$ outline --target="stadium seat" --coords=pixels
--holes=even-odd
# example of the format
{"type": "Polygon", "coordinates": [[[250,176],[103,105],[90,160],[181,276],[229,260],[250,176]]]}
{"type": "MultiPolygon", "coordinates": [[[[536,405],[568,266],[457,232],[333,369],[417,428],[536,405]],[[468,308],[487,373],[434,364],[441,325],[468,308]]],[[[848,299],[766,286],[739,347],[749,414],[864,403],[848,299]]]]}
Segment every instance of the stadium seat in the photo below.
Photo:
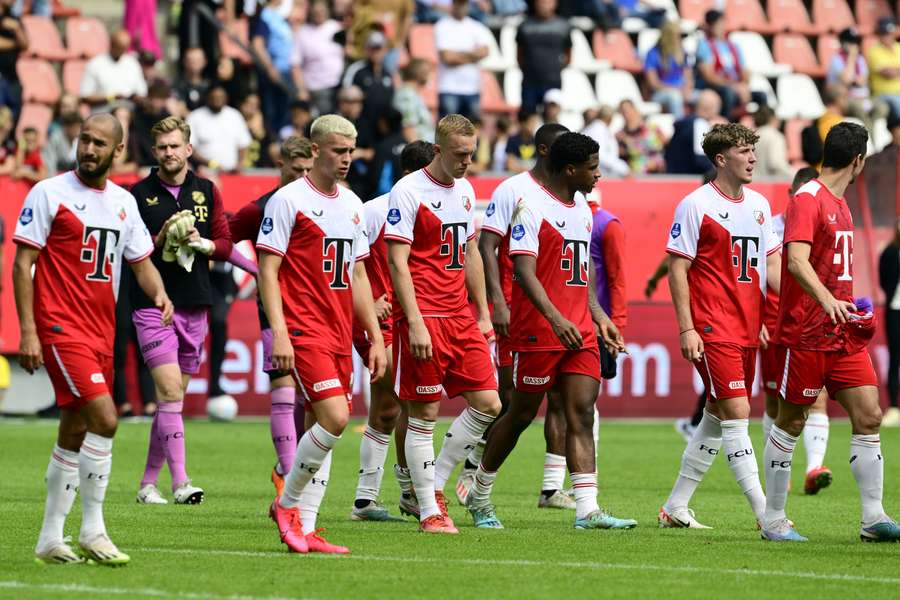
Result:
{"type": "Polygon", "coordinates": [[[498,43],[495,37],[492,35],[489,37],[488,56],[479,63],[482,69],[497,72],[503,72],[507,69],[515,66],[515,62],[508,61],[501,51],[498,43]]]}
{"type": "Polygon", "coordinates": [[[824,32],[818,25],[810,21],[809,13],[801,0],[768,0],[767,9],[769,20],[775,29],[811,35],[824,32]]]}
{"type": "Polygon", "coordinates": [[[637,73],[642,72],[642,64],[638,57],[633,44],[628,34],[620,30],[611,30],[607,32],[597,29],[593,35],[594,56],[600,59],[608,61],[612,68],[637,73]]]}
{"type": "Polygon", "coordinates": [[[816,119],[824,113],[825,109],[815,84],[809,76],[801,73],[788,73],[780,76],[777,81],[776,88],[779,103],[776,113],[779,118],[784,119],[800,118],[807,119],[816,119]]]}
{"type": "Polygon", "coordinates": [[[504,61],[512,68],[516,68],[518,64],[516,35],[517,33],[517,26],[513,24],[508,23],[501,28],[499,38],[499,45],[504,61]]]}
{"type": "Polygon", "coordinates": [[[62,83],[64,92],[80,97],[80,86],[86,66],[87,61],[78,59],[65,61],[62,71],[62,83]]]}
{"type": "Polygon", "coordinates": [[[657,45],[660,37],[660,33],[659,29],[652,29],[648,28],[639,33],[637,39],[637,54],[642,63],[651,49],[657,45]]]}
{"type": "Polygon", "coordinates": [[[410,57],[417,58],[428,61],[435,65],[438,63],[438,54],[435,43],[434,26],[430,24],[424,24],[421,23],[412,25],[409,36],[410,57]]]}
{"type": "Polygon", "coordinates": [[[582,31],[577,29],[572,29],[571,34],[572,49],[571,56],[571,67],[592,74],[610,68],[609,61],[596,58],[587,39],[582,31]]]}
{"type": "Polygon", "coordinates": [[[840,44],[836,36],[832,35],[820,35],[817,40],[817,54],[819,62],[824,71],[827,71],[832,58],[840,49],[840,44]]]}
{"type": "MultiPolygon", "coordinates": [[[[223,29],[219,34],[219,40],[220,50],[223,57],[227,57],[247,65],[252,64],[252,59],[249,53],[236,43],[232,39],[223,29]]],[[[245,18],[232,20],[231,32],[241,43],[248,47],[250,46],[249,31],[249,21],[245,18]]]]}
{"type": "Polygon", "coordinates": [[[862,51],[864,56],[868,56],[868,54],[872,47],[878,43],[878,39],[876,35],[864,35],[862,41],[862,51]]]}
{"type": "Polygon", "coordinates": [[[79,58],[92,58],[109,50],[109,35],[107,29],[99,19],[88,17],[72,17],[66,21],[66,43],[72,57],[79,58]]]}
{"type": "Polygon", "coordinates": [[[65,48],[55,23],[49,18],[33,15],[24,15],[21,20],[24,29],[29,41],[28,49],[24,54],[28,56],[40,58],[51,61],[59,61],[66,60],[70,55],[69,51],[65,48]]]}
{"type": "Polygon", "coordinates": [[[765,94],[767,98],[767,102],[770,107],[774,109],[777,107],[778,103],[777,97],[771,84],[767,78],[759,74],[755,74],[751,73],[749,81],[749,87],[751,91],[761,92],[765,94]]]}
{"type": "Polygon", "coordinates": [[[60,0],[53,0],[52,5],[52,17],[55,19],[67,19],[79,16],[81,13],[80,9],[64,5],[60,0]]]}
{"type": "Polygon", "coordinates": [[[516,68],[511,68],[504,73],[503,82],[503,90],[505,99],[508,105],[517,107],[521,106],[521,91],[523,75],[520,69],[516,68]]]}
{"type": "Polygon", "coordinates": [[[764,39],[758,32],[732,32],[729,36],[729,40],[740,48],[748,71],[773,78],[791,71],[790,65],[776,64],[764,39]]]}
{"type": "Polygon", "coordinates": [[[34,58],[22,58],[17,61],[16,70],[23,89],[22,94],[23,102],[33,102],[51,105],[55,105],[61,94],[61,86],[56,73],[51,64],[46,60],[34,58]]]}
{"type": "Polygon", "coordinates": [[[489,71],[482,71],[481,76],[482,83],[481,87],[480,104],[482,112],[487,113],[512,113],[516,111],[517,107],[509,105],[505,100],[499,84],[494,73],[489,71]]]}
{"type": "Polygon", "coordinates": [[[716,0],[679,0],[678,5],[679,12],[681,19],[691,21],[701,25],[704,21],[704,16],[707,11],[716,7],[716,0]]]}
{"type": "Polygon", "coordinates": [[[812,18],[814,23],[826,32],[837,33],[846,28],[855,25],[853,15],[848,5],[845,0],[813,0],[812,7],[812,18]]]}
{"type": "Polygon", "coordinates": [[[25,103],[22,108],[17,126],[16,132],[17,138],[20,138],[23,130],[27,127],[34,127],[38,132],[41,145],[45,144],[48,133],[48,129],[53,117],[53,109],[43,104],[29,103],[25,103]]]}
{"type": "Polygon", "coordinates": [[[784,124],[784,133],[786,141],[787,155],[788,161],[792,164],[802,162],[802,149],[801,136],[802,130],[811,124],[812,120],[800,119],[787,119],[784,124]]]}
{"type": "Polygon", "coordinates": [[[855,11],[857,26],[861,34],[868,34],[873,33],[879,19],[885,17],[894,17],[891,7],[886,0],[855,0],[855,11]]]}
{"type": "Polygon", "coordinates": [[[728,31],[745,30],[761,33],[773,33],[776,29],[768,20],[759,1],[760,0],[729,0],[726,5],[725,12],[725,18],[726,28],[728,31]]]}
{"type": "Polygon", "coordinates": [[[632,74],[623,70],[610,70],[599,73],[596,79],[596,91],[599,104],[605,104],[616,108],[623,99],[631,99],[643,114],[654,114],[660,112],[661,108],[658,103],[650,102],[644,102],[637,84],[632,74]]]}
{"type": "Polygon", "coordinates": [[[774,59],[779,63],[786,63],[796,72],[803,73],[817,78],[825,75],[825,68],[821,66],[806,36],[798,33],[781,33],[774,37],[773,45],[774,59]]]}
{"type": "Polygon", "coordinates": [[[571,131],[580,131],[584,126],[584,119],[581,112],[573,111],[563,111],[559,117],[559,122],[571,131]]]}
{"type": "Polygon", "coordinates": [[[585,73],[573,67],[569,67],[562,70],[562,88],[564,105],[561,107],[566,110],[570,110],[580,112],[588,108],[596,107],[597,103],[593,87],[590,81],[585,73]]]}

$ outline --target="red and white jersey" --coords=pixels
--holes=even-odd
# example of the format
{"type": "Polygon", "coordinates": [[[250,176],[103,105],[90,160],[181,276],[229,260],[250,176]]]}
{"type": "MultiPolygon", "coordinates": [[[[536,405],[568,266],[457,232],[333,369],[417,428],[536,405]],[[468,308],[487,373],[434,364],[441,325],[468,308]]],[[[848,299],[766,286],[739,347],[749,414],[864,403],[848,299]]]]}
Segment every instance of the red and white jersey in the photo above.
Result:
{"type": "MultiPolygon", "coordinates": [[[[591,211],[583,196],[569,202],[563,201],[544,188],[540,188],[541,195],[534,194],[520,201],[513,217],[510,238],[509,255],[529,254],[536,257],[536,275],[552,303],[564,317],[578,327],[585,347],[596,346],[596,334],[589,307],[590,263],[590,245],[593,220],[591,211]]],[[[519,286],[514,286],[511,310],[510,333],[512,349],[516,351],[545,350],[566,350],[543,315],[535,307],[519,286]]]]}
{"type": "MultiPolygon", "coordinates": [[[[457,179],[450,185],[435,180],[424,168],[404,177],[391,189],[385,234],[386,240],[410,244],[409,268],[419,309],[424,317],[440,317],[464,313],[469,309],[465,281],[465,254],[467,242],[475,238],[474,218],[475,196],[471,183],[464,179],[457,179]]],[[[399,303],[395,303],[394,320],[405,317],[399,303]]]]}
{"type": "Polygon", "coordinates": [[[367,274],[372,290],[374,300],[386,294],[388,302],[392,302],[393,294],[393,289],[388,266],[387,247],[384,237],[387,215],[389,207],[389,194],[384,194],[367,202],[363,206],[365,225],[368,236],[369,255],[364,262],[367,274]]]}
{"type": "MultiPolygon", "coordinates": [[[[823,285],[839,300],[853,301],[853,225],[851,213],[845,201],[835,196],[819,180],[812,180],[800,188],[795,196],[789,200],[785,214],[784,243],[803,242],[811,245],[809,261],[823,285]]],[[[782,264],[781,299],[775,337],[777,343],[790,347],[824,351],[841,349],[840,336],[835,335],[836,327],[820,306],[787,271],[787,259],[782,264]]]]}
{"type": "Polygon", "coordinates": [[[339,185],[333,194],[326,194],[315,187],[307,176],[279,189],[268,201],[257,241],[257,249],[284,257],[278,275],[287,330],[295,345],[312,346],[338,354],[351,354],[353,309],[351,285],[355,261],[365,259],[369,253],[362,202],[352,191],[339,185]]]}
{"type": "MultiPolygon", "coordinates": [[[[763,322],[767,329],[769,336],[774,336],[779,308],[779,295],[772,288],[767,286],[763,322]]],[[[773,228],[775,233],[779,240],[782,240],[784,235],[784,214],[773,215],[773,228]]]]}
{"type": "Polygon", "coordinates": [[[739,198],[730,198],[712,182],[702,186],[684,198],[677,207],[667,246],[667,252],[690,259],[692,263],[688,273],[691,309],[695,329],[705,342],[732,343],[747,347],[757,347],[766,290],[766,257],[780,248],[780,241],[774,231],[770,205],[762,195],[745,187],[739,198]]]}
{"type": "Polygon", "coordinates": [[[82,343],[111,355],[115,336],[116,304],[123,260],[133,263],[149,258],[154,248],[153,242],[140,216],[134,197],[118,185],[108,181],[103,191],[86,186],[73,171],[37,183],[28,194],[18,220],[14,237],[15,243],[41,249],[34,276],[34,314],[39,337],[44,345],[66,341],[82,343]]]}

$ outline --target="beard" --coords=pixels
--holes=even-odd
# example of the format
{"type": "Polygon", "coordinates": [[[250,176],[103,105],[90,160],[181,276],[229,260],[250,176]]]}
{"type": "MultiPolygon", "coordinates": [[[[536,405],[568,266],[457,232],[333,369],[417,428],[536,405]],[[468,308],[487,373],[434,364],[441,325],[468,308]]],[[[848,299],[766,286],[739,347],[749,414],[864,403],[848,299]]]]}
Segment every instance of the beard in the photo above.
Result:
{"type": "Polygon", "coordinates": [[[187,161],[179,160],[174,168],[167,167],[165,162],[159,162],[159,170],[166,175],[177,175],[184,167],[187,161]]]}
{"type": "Polygon", "coordinates": [[[89,178],[95,178],[107,175],[111,167],[115,156],[112,152],[109,156],[104,159],[99,157],[95,167],[87,167],[82,164],[80,156],[77,160],[77,169],[80,174],[89,178]]]}

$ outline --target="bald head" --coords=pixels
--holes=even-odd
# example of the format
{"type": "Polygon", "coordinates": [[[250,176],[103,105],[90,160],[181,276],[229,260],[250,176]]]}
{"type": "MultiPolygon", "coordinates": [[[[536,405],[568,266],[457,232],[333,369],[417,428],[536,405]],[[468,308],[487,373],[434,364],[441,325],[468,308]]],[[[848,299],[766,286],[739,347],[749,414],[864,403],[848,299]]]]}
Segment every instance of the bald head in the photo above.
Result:
{"type": "Polygon", "coordinates": [[[712,90],[705,90],[700,93],[696,106],[696,112],[699,117],[710,120],[718,115],[721,110],[721,100],[718,94],[712,90]]]}
{"type": "Polygon", "coordinates": [[[122,143],[124,136],[124,131],[120,121],[111,113],[99,113],[91,115],[86,121],[85,119],[82,129],[87,130],[88,128],[97,129],[97,133],[106,133],[109,140],[113,146],[117,146],[122,143]]]}
{"type": "Polygon", "coordinates": [[[110,39],[110,48],[109,53],[116,60],[128,51],[131,45],[131,36],[126,30],[122,29],[115,32],[110,39]]]}

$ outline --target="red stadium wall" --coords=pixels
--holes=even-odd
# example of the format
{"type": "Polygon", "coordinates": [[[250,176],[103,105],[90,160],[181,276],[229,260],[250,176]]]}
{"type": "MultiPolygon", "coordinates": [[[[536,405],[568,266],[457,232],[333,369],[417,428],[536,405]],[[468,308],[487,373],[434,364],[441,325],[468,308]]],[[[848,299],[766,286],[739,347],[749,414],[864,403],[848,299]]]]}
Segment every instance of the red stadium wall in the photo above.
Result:
{"type": "MultiPolygon", "coordinates": [[[[597,191],[602,205],[620,218],[625,227],[629,307],[629,324],[625,332],[631,355],[620,357],[620,377],[604,384],[600,406],[602,415],[612,417],[682,416],[691,412],[699,387],[699,382],[689,364],[681,358],[673,312],[665,282],[661,283],[651,301],[644,301],[643,292],[646,281],[663,256],[667,234],[676,203],[698,184],[692,179],[671,180],[629,180],[601,181],[597,191]]],[[[223,366],[223,387],[237,398],[243,415],[268,413],[268,380],[260,370],[262,355],[254,300],[240,300],[235,303],[230,314],[228,355],[223,366]]],[[[0,177],[0,193],[4,199],[0,211],[6,223],[6,240],[3,245],[3,282],[10,282],[14,247],[10,240],[28,186],[0,177]]],[[[271,189],[277,180],[270,176],[225,176],[219,182],[227,209],[233,211],[271,189]]],[[[2,347],[4,353],[16,352],[19,339],[12,285],[2,285],[2,347]]],[[[193,413],[203,412],[207,382],[205,369],[190,383],[187,410],[193,413]]],[[[751,185],[769,199],[774,213],[781,212],[786,201],[787,184],[766,184],[751,185]]],[[[865,260],[856,260],[857,292],[871,294],[876,284],[865,260]]],[[[479,200],[487,200],[500,179],[475,177],[472,181],[479,200]]],[[[873,357],[881,375],[886,367],[887,352],[880,331],[873,344],[873,357]]],[[[444,413],[451,414],[461,409],[460,400],[445,403],[444,413]]],[[[356,402],[362,411],[362,397],[357,393],[356,402]]],[[[761,403],[756,402],[756,414],[761,411],[761,403]]]]}

